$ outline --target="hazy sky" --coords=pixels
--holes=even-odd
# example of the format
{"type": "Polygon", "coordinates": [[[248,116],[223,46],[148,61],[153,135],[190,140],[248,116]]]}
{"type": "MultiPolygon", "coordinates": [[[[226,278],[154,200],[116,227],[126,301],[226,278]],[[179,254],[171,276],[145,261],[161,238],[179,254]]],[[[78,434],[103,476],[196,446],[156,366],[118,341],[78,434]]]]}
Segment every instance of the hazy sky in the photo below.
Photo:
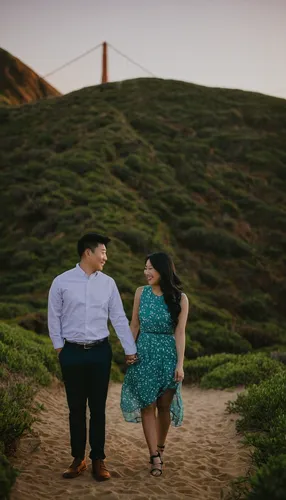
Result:
{"type": "MultiPolygon", "coordinates": [[[[0,0],[0,46],[19,58],[38,73],[43,76],[105,40],[159,77],[188,81],[208,86],[236,88],[251,90],[286,98],[286,0],[0,0]]],[[[79,88],[99,83],[101,75],[101,51],[97,50],[47,79],[63,93],[79,88]]],[[[144,72],[131,64],[110,49],[109,66],[110,80],[115,81],[145,76],[144,72]]]]}

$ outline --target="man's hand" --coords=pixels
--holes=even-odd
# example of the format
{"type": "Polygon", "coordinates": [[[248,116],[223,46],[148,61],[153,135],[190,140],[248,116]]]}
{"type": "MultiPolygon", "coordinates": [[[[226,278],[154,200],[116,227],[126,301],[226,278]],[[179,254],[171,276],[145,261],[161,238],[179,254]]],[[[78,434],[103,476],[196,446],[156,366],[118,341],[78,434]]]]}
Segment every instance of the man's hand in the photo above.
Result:
{"type": "Polygon", "coordinates": [[[133,364],[138,361],[138,357],[137,354],[133,354],[131,355],[126,355],[125,358],[126,363],[128,366],[133,364]]]}
{"type": "Polygon", "coordinates": [[[58,355],[59,357],[59,355],[62,350],[62,348],[58,348],[56,349],[55,349],[58,355]]]}

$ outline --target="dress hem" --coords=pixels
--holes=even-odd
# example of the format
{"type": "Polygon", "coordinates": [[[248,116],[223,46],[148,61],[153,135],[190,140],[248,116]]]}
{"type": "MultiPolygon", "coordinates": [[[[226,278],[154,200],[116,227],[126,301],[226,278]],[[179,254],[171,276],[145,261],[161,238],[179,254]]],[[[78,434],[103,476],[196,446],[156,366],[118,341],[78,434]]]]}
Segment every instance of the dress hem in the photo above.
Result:
{"type": "MultiPolygon", "coordinates": [[[[124,411],[121,405],[121,408],[123,416],[126,422],[131,423],[142,423],[141,412],[144,408],[146,408],[157,401],[157,399],[161,397],[166,391],[170,389],[175,391],[173,397],[170,407],[171,427],[178,427],[182,426],[183,420],[176,416],[176,412],[172,411],[172,405],[173,401],[177,394],[180,390],[181,383],[179,383],[176,389],[174,389],[168,386],[162,391],[157,395],[157,397],[143,406],[139,406],[132,411],[124,411]]],[[[181,406],[179,406],[179,410],[183,410],[181,406]]],[[[178,404],[178,397],[177,402],[178,404]]]]}

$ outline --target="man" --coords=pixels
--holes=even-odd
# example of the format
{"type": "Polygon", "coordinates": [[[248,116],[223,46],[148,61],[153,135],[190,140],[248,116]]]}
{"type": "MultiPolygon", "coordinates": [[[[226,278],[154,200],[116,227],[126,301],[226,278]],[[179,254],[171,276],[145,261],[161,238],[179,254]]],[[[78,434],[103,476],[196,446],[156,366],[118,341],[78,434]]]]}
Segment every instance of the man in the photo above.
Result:
{"type": "Polygon", "coordinates": [[[86,405],[88,400],[90,411],[89,441],[91,450],[89,455],[92,461],[92,473],[95,479],[102,481],[111,478],[104,461],[105,427],[105,409],[111,365],[112,352],[108,339],[109,333],[107,325],[109,317],[125,352],[127,364],[132,364],[137,358],[135,341],[131,333],[115,281],[101,272],[107,260],[107,245],[111,239],[95,233],[90,233],[83,236],[78,242],[78,253],[81,261],[76,267],[56,277],[51,285],[48,302],[48,324],[50,337],[58,354],[65,386],[69,411],[71,453],[74,458],[73,462],[63,474],[63,478],[74,478],[87,469],[85,457],[86,437],[86,405]]]}

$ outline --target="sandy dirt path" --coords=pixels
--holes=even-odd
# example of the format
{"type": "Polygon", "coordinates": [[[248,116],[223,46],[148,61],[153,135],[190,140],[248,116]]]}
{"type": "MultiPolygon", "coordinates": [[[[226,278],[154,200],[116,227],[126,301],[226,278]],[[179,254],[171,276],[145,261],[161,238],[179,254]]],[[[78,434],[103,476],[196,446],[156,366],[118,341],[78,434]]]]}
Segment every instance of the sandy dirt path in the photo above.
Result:
{"type": "Polygon", "coordinates": [[[204,391],[196,387],[183,387],[185,414],[183,426],[179,428],[171,428],[166,447],[163,476],[156,478],[149,475],[148,454],[141,425],[126,423],[123,419],[119,406],[121,385],[111,383],[109,391],[107,409],[107,433],[106,446],[107,464],[112,476],[112,480],[102,483],[97,483],[90,474],[90,459],[88,471],[74,480],[65,480],[60,476],[71,461],[69,443],[68,420],[68,411],[64,389],[60,382],[55,382],[51,388],[42,390],[37,396],[37,401],[44,404],[45,409],[40,415],[40,421],[35,423],[33,427],[34,434],[23,437],[13,463],[21,472],[12,493],[11,500],[69,500],[115,499],[153,500],[162,499],[179,500],[186,498],[197,500],[219,500],[232,479],[246,472],[248,464],[248,452],[240,443],[240,439],[235,430],[235,418],[226,413],[225,405],[228,400],[236,398],[236,392],[218,391],[212,390],[204,391]]]}

